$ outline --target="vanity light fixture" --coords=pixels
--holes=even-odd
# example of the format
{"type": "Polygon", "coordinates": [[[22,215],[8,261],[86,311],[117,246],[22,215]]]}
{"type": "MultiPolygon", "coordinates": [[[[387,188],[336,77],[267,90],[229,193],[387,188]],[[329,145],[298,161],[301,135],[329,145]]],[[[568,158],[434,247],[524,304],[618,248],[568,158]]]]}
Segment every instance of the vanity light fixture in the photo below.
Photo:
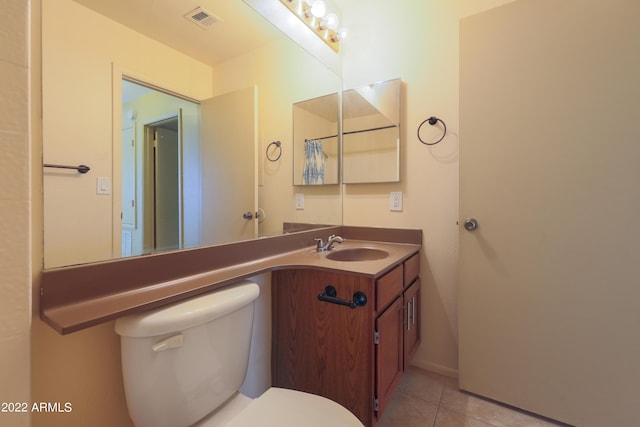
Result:
{"type": "Polygon", "coordinates": [[[338,32],[339,17],[334,13],[327,13],[327,6],[325,2],[321,0],[279,0],[283,4],[320,38],[333,50],[337,53],[339,50],[339,43],[342,38],[343,33],[338,32]]]}
{"type": "Polygon", "coordinates": [[[315,0],[311,5],[310,10],[313,16],[318,19],[322,19],[325,16],[326,12],[326,4],[321,0],[315,0]]]}

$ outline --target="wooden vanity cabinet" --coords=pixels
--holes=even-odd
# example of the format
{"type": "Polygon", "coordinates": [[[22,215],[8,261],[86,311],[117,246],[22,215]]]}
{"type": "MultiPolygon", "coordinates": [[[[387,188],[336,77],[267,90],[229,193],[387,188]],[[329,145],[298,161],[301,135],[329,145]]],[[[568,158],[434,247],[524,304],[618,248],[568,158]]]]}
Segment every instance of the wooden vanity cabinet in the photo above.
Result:
{"type": "Polygon", "coordinates": [[[324,396],[337,402],[349,409],[367,426],[373,426],[381,416],[419,344],[419,258],[417,254],[377,279],[350,273],[308,269],[285,270],[275,271],[272,276],[272,380],[274,386],[298,390],[324,396]],[[336,299],[352,300],[356,292],[363,292],[367,298],[367,304],[355,308],[319,300],[318,296],[329,286],[335,288],[336,299]]]}

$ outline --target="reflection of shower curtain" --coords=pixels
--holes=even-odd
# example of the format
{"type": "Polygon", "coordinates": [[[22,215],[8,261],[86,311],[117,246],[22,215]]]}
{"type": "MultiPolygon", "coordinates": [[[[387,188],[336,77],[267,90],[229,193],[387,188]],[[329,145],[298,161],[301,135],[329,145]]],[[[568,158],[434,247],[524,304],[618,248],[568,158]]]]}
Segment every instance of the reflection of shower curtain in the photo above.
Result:
{"type": "Polygon", "coordinates": [[[324,161],[322,145],[322,141],[318,140],[305,140],[305,165],[303,175],[303,183],[307,185],[312,184],[324,184],[324,161]]]}

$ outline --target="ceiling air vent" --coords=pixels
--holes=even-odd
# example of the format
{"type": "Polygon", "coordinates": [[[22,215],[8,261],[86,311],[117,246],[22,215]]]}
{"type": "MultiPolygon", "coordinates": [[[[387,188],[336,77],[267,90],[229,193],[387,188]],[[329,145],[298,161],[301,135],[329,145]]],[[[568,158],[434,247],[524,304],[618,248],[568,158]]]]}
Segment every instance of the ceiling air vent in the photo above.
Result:
{"type": "Polygon", "coordinates": [[[199,7],[184,15],[188,20],[198,25],[203,28],[208,28],[217,22],[221,22],[223,20],[212,13],[206,10],[201,7],[199,7]]]}

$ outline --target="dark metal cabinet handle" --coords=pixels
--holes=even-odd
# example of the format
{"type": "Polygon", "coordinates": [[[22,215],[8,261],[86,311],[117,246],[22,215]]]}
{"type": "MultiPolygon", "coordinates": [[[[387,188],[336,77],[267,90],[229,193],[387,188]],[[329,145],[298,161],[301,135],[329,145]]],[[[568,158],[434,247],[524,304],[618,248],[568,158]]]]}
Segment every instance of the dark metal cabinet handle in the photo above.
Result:
{"type": "Polygon", "coordinates": [[[413,297],[412,300],[412,322],[415,326],[416,321],[415,310],[416,301],[416,297],[413,297]]]}
{"type": "Polygon", "coordinates": [[[318,295],[318,299],[321,301],[327,302],[335,304],[347,306],[351,308],[355,308],[359,306],[364,306],[367,301],[367,297],[363,292],[357,291],[353,294],[353,298],[352,301],[345,300],[337,297],[337,293],[335,287],[330,285],[325,288],[323,292],[318,295]]]}
{"type": "Polygon", "coordinates": [[[406,306],[407,316],[407,331],[411,331],[411,326],[416,324],[415,310],[416,298],[417,297],[413,297],[407,302],[406,306]]]}

